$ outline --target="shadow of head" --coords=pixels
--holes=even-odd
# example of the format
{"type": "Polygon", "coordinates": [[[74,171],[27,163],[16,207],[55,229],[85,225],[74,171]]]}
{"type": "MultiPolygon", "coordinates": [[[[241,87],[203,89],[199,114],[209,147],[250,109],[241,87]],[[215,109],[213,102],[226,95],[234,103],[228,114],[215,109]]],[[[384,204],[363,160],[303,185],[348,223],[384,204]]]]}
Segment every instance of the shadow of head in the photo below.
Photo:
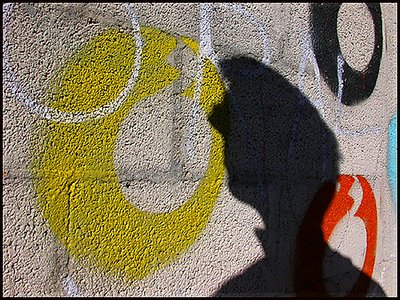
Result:
{"type": "Polygon", "coordinates": [[[224,102],[215,108],[209,119],[211,124],[222,133],[225,138],[225,162],[228,173],[229,189],[240,200],[258,208],[265,197],[253,197],[248,194],[250,189],[271,184],[288,185],[292,186],[311,180],[316,187],[323,181],[329,179],[335,179],[338,172],[338,148],[334,135],[322,119],[318,111],[299,89],[293,85],[275,70],[251,58],[245,57],[237,57],[221,61],[221,71],[228,90],[224,102]],[[229,127],[226,121],[226,114],[229,114],[229,127]]]}

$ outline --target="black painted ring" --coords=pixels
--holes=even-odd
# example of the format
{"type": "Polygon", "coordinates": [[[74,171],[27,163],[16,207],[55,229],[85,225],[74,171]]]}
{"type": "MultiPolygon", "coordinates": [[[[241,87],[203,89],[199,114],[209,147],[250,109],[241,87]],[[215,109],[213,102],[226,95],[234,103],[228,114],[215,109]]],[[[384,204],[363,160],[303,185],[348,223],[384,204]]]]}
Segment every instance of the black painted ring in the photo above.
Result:
{"type": "MultiPolygon", "coordinates": [[[[342,3],[315,3],[310,6],[311,28],[312,40],[315,56],[319,67],[324,78],[332,91],[336,94],[338,93],[338,66],[337,59],[340,54],[343,58],[340,46],[337,31],[337,20],[340,7],[342,3]]],[[[344,61],[343,68],[343,90],[341,102],[349,106],[357,104],[367,99],[372,93],[375,87],[379,72],[382,53],[383,41],[382,26],[381,9],[379,3],[365,3],[370,11],[373,20],[374,28],[374,37],[375,37],[373,54],[366,68],[362,71],[355,70],[344,61]]]]}

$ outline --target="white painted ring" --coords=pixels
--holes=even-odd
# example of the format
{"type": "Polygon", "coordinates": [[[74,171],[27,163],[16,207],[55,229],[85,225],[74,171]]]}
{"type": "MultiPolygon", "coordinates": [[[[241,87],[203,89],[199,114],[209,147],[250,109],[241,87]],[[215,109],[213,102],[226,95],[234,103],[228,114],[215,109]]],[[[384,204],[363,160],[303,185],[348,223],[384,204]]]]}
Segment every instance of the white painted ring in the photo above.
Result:
{"type": "Polygon", "coordinates": [[[9,63],[8,59],[6,35],[7,31],[7,23],[12,11],[12,3],[3,4],[3,18],[4,22],[3,29],[3,73],[5,76],[4,84],[8,84],[16,98],[28,108],[31,113],[36,114],[45,119],[63,123],[79,123],[94,119],[99,119],[115,112],[126,100],[129,94],[132,90],[139,75],[142,53],[142,39],[140,33],[140,28],[131,3],[125,3],[125,7],[131,20],[136,44],[135,55],[134,68],[126,86],[119,96],[112,102],[104,105],[96,110],[89,113],[85,112],[69,113],[58,110],[41,104],[26,94],[18,80],[9,63]]]}

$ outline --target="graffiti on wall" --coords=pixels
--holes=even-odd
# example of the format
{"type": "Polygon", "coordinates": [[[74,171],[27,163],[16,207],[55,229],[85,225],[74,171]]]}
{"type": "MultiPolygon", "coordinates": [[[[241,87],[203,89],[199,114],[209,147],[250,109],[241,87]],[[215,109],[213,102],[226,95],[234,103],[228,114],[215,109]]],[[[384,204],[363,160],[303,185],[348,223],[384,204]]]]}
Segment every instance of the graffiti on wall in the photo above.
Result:
{"type": "MultiPolygon", "coordinates": [[[[185,204],[171,213],[146,213],[132,206],[124,197],[114,168],[113,155],[117,136],[121,123],[126,117],[132,106],[151,95],[158,93],[179,78],[181,72],[166,62],[166,58],[175,49],[177,41],[173,36],[153,28],[140,27],[140,36],[146,43],[135,56],[130,49],[137,49],[137,43],[130,34],[114,29],[107,30],[84,45],[62,68],[59,82],[55,82],[54,93],[56,95],[49,108],[39,107],[39,111],[52,112],[43,115],[47,120],[41,121],[41,133],[45,143],[36,147],[33,154],[32,171],[36,176],[35,185],[41,207],[52,229],[70,253],[78,258],[98,265],[106,270],[130,279],[142,278],[163,266],[185,251],[197,238],[206,225],[214,206],[221,186],[224,173],[223,160],[223,147],[221,136],[216,130],[212,130],[212,143],[208,168],[202,181],[195,192],[185,204]],[[117,98],[111,105],[106,101],[117,98]]],[[[206,114],[210,114],[214,106],[223,99],[224,86],[213,64],[206,60],[199,104],[206,114]]],[[[195,101],[195,82],[181,93],[191,101],[195,101]]],[[[181,41],[192,49],[195,56],[198,51],[198,43],[182,36],[181,41]]],[[[30,101],[28,105],[35,110],[36,102],[30,101]]]]}
{"type": "MultiPolygon", "coordinates": [[[[116,112],[99,120],[70,124],[50,122],[44,130],[45,143],[36,154],[37,158],[34,171],[37,175],[36,187],[44,213],[53,229],[70,252],[77,257],[93,260],[109,269],[124,273],[129,279],[142,278],[164,265],[183,252],[195,241],[207,222],[217,198],[222,181],[224,170],[222,162],[223,156],[223,148],[220,134],[214,130],[209,165],[204,178],[189,201],[173,212],[157,214],[144,212],[130,205],[123,195],[114,167],[113,156],[116,139],[121,123],[126,117],[132,105],[157,92],[178,78],[179,72],[165,62],[167,55],[174,50],[176,42],[172,36],[151,28],[141,28],[141,34],[146,41],[138,81],[126,102],[116,112]]],[[[93,77],[76,78],[94,69],[98,79],[100,74],[113,76],[109,66],[122,66],[134,42],[128,34],[112,30],[105,32],[87,45],[77,55],[80,59],[66,67],[61,88],[51,106],[60,110],[91,111],[104,103],[100,102],[112,98],[128,79],[130,68],[116,70],[120,75],[125,70],[125,76],[119,76],[121,82],[102,80],[100,82],[112,82],[113,86],[91,85],[93,77]],[[105,90],[110,94],[101,95],[101,90],[105,90]],[[115,60],[108,59],[112,54],[115,60]],[[109,61],[110,65],[103,63],[109,61]]],[[[225,91],[214,66],[209,61],[205,66],[204,92],[200,97],[200,105],[207,114],[221,100],[225,91]]],[[[183,93],[193,99],[193,85],[190,90],[183,93]]]]}
{"type": "MultiPolygon", "coordinates": [[[[336,191],[336,183],[330,181],[324,184],[313,199],[306,213],[300,228],[297,244],[294,277],[294,283],[297,295],[329,295],[324,284],[323,260],[327,250],[329,240],[338,224],[350,211],[355,203],[354,199],[350,195],[350,191],[356,180],[352,175],[339,175],[337,182],[340,190],[336,191]]],[[[358,279],[347,295],[349,296],[364,296],[367,294],[371,280],[375,262],[377,242],[377,215],[376,200],[371,187],[367,180],[363,176],[357,175],[356,177],[363,191],[363,196],[360,204],[354,216],[359,218],[363,221],[366,232],[366,248],[363,266],[358,279]]]]}
{"type": "Polygon", "coordinates": [[[388,162],[388,170],[389,182],[391,190],[395,208],[396,215],[397,217],[397,112],[392,118],[389,125],[388,134],[388,152],[387,156],[388,162]]]}
{"type": "Polygon", "coordinates": [[[378,77],[382,52],[382,46],[383,42],[382,33],[382,21],[380,17],[380,7],[373,4],[367,6],[373,18],[375,34],[375,47],[370,61],[367,67],[361,71],[355,70],[346,62],[340,49],[339,40],[337,29],[337,22],[338,14],[341,4],[330,4],[311,4],[310,7],[311,21],[310,19],[311,28],[310,32],[306,32],[301,36],[302,46],[302,54],[299,67],[299,77],[298,84],[300,89],[304,91],[304,76],[307,62],[311,61],[315,76],[315,80],[318,93],[316,99],[310,99],[314,105],[324,117],[324,101],[321,90],[321,72],[323,77],[328,84],[332,91],[336,96],[337,102],[335,114],[335,133],[339,135],[355,137],[372,134],[376,135],[381,133],[381,128],[378,126],[359,128],[352,130],[343,127],[341,123],[343,105],[349,106],[353,106],[364,101],[372,94],[378,77]]]}
{"type": "Polygon", "coordinates": [[[346,105],[354,105],[366,100],[370,96],[374,89],[378,77],[383,47],[383,40],[381,10],[379,3],[366,3],[373,20],[374,25],[375,43],[372,57],[366,69],[362,71],[355,70],[344,60],[341,51],[337,31],[337,23],[338,15],[341,3],[318,3],[310,5],[311,15],[311,21],[314,52],[320,68],[324,77],[332,91],[337,94],[339,90],[337,70],[340,63],[339,58],[344,61],[342,63],[344,82],[341,102],[346,105]]]}
{"type": "MultiPolygon", "coordinates": [[[[194,244],[206,226],[218,197],[228,163],[225,144],[229,133],[229,108],[235,111],[236,123],[232,126],[243,126],[236,132],[247,133],[245,137],[237,135],[235,142],[251,148],[252,157],[236,154],[249,162],[235,160],[234,166],[240,169],[237,177],[255,180],[259,194],[256,202],[251,202],[246,195],[238,198],[255,206],[269,201],[266,190],[268,178],[287,171],[300,172],[311,167],[312,175],[323,180],[336,175],[337,170],[330,169],[329,163],[338,163],[332,156],[334,139],[308,104],[309,100],[301,95],[304,91],[304,76],[307,60],[311,60],[318,88],[318,95],[311,103],[324,116],[324,101],[321,90],[321,74],[337,97],[336,134],[375,134],[380,132],[379,126],[348,132],[340,127],[340,105],[352,106],[364,101],[371,95],[377,81],[382,53],[382,22],[379,4],[366,4],[373,18],[375,33],[374,52],[367,68],[360,72],[351,68],[341,54],[336,29],[337,15],[341,4],[314,4],[310,6],[312,32],[304,34],[299,69],[298,91],[272,70],[264,81],[285,87],[287,93],[268,91],[269,97],[286,98],[286,115],[279,118],[281,111],[266,111],[266,107],[252,107],[255,119],[259,117],[271,127],[258,132],[253,123],[246,121],[245,109],[237,101],[243,89],[231,87],[229,101],[222,75],[227,70],[213,50],[211,24],[213,4],[200,4],[199,42],[183,36],[177,36],[149,27],[139,26],[131,5],[126,5],[133,29],[133,34],[115,28],[106,30],[82,46],[54,76],[53,98],[48,106],[44,106],[24,92],[8,61],[7,54],[7,42],[3,43],[5,74],[16,97],[33,113],[43,117],[39,124],[40,136],[44,143],[34,148],[31,168],[35,176],[35,186],[41,208],[52,229],[70,254],[112,273],[131,279],[141,279],[172,262],[194,244]],[[167,57],[176,50],[178,40],[190,48],[199,61],[195,81],[180,94],[193,103],[193,119],[198,109],[202,110],[210,120],[212,140],[207,170],[203,179],[192,196],[184,205],[170,213],[155,213],[145,212],[131,205],[123,194],[113,161],[117,136],[131,108],[150,96],[160,93],[181,77],[181,71],[167,62],[167,57]],[[315,137],[322,138],[317,154],[309,154],[317,147],[306,143],[314,140],[306,132],[304,119],[307,111],[311,111],[319,125],[314,125],[315,137]],[[282,144],[280,149],[266,147],[258,138],[265,133],[276,138],[269,140],[269,145],[282,144]],[[308,159],[301,158],[299,149],[307,149],[308,159]],[[269,159],[282,153],[285,159],[269,159]],[[318,165],[309,162],[318,155],[318,165]],[[281,161],[287,161],[287,166],[281,166],[281,161]],[[268,162],[263,167],[260,162],[268,162]]],[[[366,254],[360,275],[350,294],[366,295],[373,273],[377,243],[377,215],[376,200],[370,185],[364,176],[339,175],[338,179],[339,191],[328,181],[315,196],[302,221],[297,239],[294,284],[298,294],[304,293],[304,284],[313,281],[317,282],[311,291],[326,294],[322,261],[336,226],[355,204],[348,192],[357,179],[363,190],[361,204],[354,216],[363,220],[366,232],[366,254]]],[[[248,85],[257,89],[264,84],[259,79],[271,61],[271,57],[267,34],[262,23],[240,4],[221,4],[243,17],[257,30],[263,46],[261,63],[240,73],[240,80],[247,76],[248,85]]],[[[389,127],[388,171],[391,188],[395,196],[397,175],[395,146],[397,136],[395,115],[389,127]]],[[[187,149],[189,155],[193,154],[193,132],[196,122],[192,119],[187,149]]],[[[262,205],[258,209],[266,223],[270,215],[262,211],[262,205]]],[[[240,63],[237,71],[246,65],[240,63]]],[[[294,174],[287,183],[300,174],[294,174]]]]}

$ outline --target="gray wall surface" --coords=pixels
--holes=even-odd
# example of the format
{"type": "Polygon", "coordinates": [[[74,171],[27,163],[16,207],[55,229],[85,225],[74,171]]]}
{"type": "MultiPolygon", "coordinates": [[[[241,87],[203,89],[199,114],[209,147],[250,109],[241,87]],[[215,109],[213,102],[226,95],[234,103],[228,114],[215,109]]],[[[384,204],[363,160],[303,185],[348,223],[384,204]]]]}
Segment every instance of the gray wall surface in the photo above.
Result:
{"type": "Polygon", "coordinates": [[[3,292],[4,296],[248,296],[358,295],[365,296],[397,296],[397,3],[128,3],[3,3],[3,292]]]}

